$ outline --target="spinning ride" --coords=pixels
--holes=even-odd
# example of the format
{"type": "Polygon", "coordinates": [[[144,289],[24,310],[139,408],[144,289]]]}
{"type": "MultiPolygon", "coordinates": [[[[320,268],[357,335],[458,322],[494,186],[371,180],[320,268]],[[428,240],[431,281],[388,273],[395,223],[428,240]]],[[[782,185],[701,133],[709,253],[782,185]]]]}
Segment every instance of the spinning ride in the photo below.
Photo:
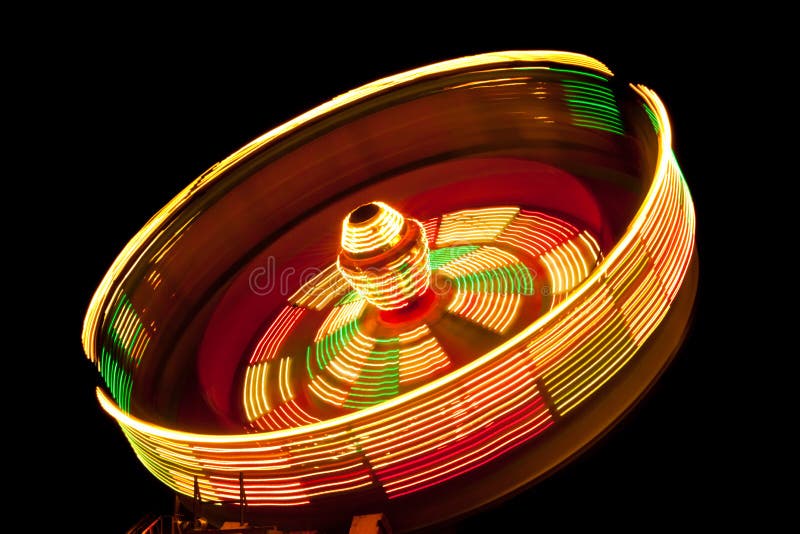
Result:
{"type": "Polygon", "coordinates": [[[480,506],[531,483],[574,456],[617,421],[657,378],[680,344],[695,294],[694,217],[691,199],[672,152],[669,121],[659,97],[643,86],[617,84],[606,66],[586,56],[562,52],[504,52],[444,62],[384,79],[343,95],[271,131],[207,171],[154,216],[121,252],[94,295],[84,325],[83,346],[106,382],[97,392],[101,406],[118,422],[140,460],[158,478],[181,495],[216,501],[210,515],[236,517],[242,488],[250,513],[289,525],[322,527],[361,512],[384,511],[401,530],[434,523],[480,506]]]}

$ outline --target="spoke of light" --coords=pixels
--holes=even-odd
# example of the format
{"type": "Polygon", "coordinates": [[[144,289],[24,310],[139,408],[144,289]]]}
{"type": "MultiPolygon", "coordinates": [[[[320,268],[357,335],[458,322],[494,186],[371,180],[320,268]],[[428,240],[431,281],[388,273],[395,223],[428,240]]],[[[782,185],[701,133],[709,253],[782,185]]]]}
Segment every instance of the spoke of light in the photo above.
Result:
{"type": "Polygon", "coordinates": [[[471,209],[454,212],[442,216],[436,243],[437,247],[469,243],[487,243],[493,241],[519,212],[519,207],[494,207],[481,209],[471,209]]]}
{"type": "Polygon", "coordinates": [[[425,338],[415,344],[399,347],[399,384],[404,385],[421,380],[449,366],[450,361],[436,339],[427,332],[425,338]]]}
{"type": "Polygon", "coordinates": [[[315,423],[321,420],[306,412],[296,399],[292,398],[273,409],[252,422],[252,426],[261,431],[272,431],[287,428],[291,428],[315,423]]]}
{"type": "Polygon", "coordinates": [[[465,276],[482,271],[488,271],[519,263],[519,259],[514,255],[506,251],[496,247],[488,246],[483,246],[476,250],[451,261],[440,268],[441,272],[446,274],[452,278],[456,278],[465,276]]]}
{"type": "Polygon", "coordinates": [[[250,364],[258,363],[270,360],[276,357],[281,346],[288,334],[292,332],[307,310],[293,306],[286,306],[280,313],[267,330],[259,341],[250,359],[250,364]]]}
{"type": "Polygon", "coordinates": [[[429,256],[430,265],[432,270],[439,270],[444,266],[466,254],[470,253],[478,249],[479,245],[466,245],[462,246],[447,247],[431,250],[429,256]]]}
{"type": "Polygon", "coordinates": [[[316,310],[321,310],[328,306],[332,301],[347,293],[350,289],[349,285],[339,272],[335,264],[333,264],[324,269],[317,275],[306,283],[289,298],[289,302],[298,306],[304,307],[316,310]]]}
{"type": "Polygon", "coordinates": [[[503,333],[511,326],[519,311],[522,302],[520,296],[529,296],[534,294],[534,281],[529,269],[512,254],[499,248],[491,246],[484,246],[444,265],[439,271],[450,276],[455,283],[456,289],[446,311],[499,333],[503,333]]]}
{"type": "Polygon", "coordinates": [[[466,319],[490,330],[503,333],[510,327],[516,317],[520,303],[520,296],[516,294],[511,294],[488,292],[471,292],[466,289],[459,288],[448,308],[448,312],[466,319]]]}
{"type": "Polygon", "coordinates": [[[362,299],[358,299],[334,308],[327,317],[315,335],[315,341],[319,341],[325,337],[340,329],[347,324],[359,319],[363,313],[366,305],[366,301],[362,299]]]}
{"type": "Polygon", "coordinates": [[[253,421],[270,410],[269,403],[269,383],[268,379],[270,362],[264,362],[246,367],[245,380],[243,390],[246,415],[249,421],[253,421]]]}
{"type": "Polygon", "coordinates": [[[600,252],[596,242],[588,233],[584,232],[574,237],[561,243],[542,255],[540,259],[545,266],[547,274],[550,280],[552,293],[559,295],[569,292],[585,280],[597,265],[600,258],[600,252]]]}
{"type": "Polygon", "coordinates": [[[292,391],[290,379],[291,367],[292,358],[282,358],[279,363],[279,391],[282,402],[286,403],[288,401],[294,398],[294,392],[292,391]]]}
{"type": "Polygon", "coordinates": [[[450,366],[450,361],[428,328],[424,325],[400,333],[397,338],[379,339],[364,334],[354,321],[353,332],[343,343],[338,343],[339,330],[325,337],[316,344],[316,351],[324,351],[325,366],[319,369],[324,372],[326,378],[308,389],[323,402],[341,407],[359,409],[376,404],[399,394],[401,385],[416,382],[450,366]]]}
{"type": "Polygon", "coordinates": [[[539,212],[520,210],[520,212],[498,237],[496,241],[527,253],[535,259],[578,234],[577,228],[556,218],[539,212]]]}

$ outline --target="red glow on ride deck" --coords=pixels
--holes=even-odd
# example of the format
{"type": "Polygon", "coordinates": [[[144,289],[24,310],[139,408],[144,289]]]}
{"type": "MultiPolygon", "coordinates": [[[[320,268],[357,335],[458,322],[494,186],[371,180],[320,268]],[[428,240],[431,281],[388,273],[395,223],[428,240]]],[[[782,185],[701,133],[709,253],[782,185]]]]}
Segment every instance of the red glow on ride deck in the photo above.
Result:
{"type": "Polygon", "coordinates": [[[381,321],[389,325],[396,325],[416,321],[421,319],[427,315],[429,311],[435,307],[439,298],[430,287],[424,294],[411,302],[405,307],[393,310],[380,310],[378,315],[381,321]]]}
{"type": "MultiPolygon", "coordinates": [[[[440,216],[444,213],[470,207],[520,205],[523,214],[534,211],[566,215],[570,221],[581,221],[581,226],[600,238],[606,230],[602,213],[586,187],[575,177],[550,165],[512,158],[467,158],[416,169],[403,176],[406,181],[442,184],[423,192],[393,201],[393,205],[408,217],[422,222],[429,241],[434,243],[440,232],[440,216]],[[440,176],[460,177],[458,183],[441,183],[440,176]]],[[[325,241],[307,245],[301,254],[287,244],[280,245],[297,256],[282,256],[272,248],[252,260],[229,285],[210,319],[199,350],[197,369],[201,394],[221,420],[232,423],[239,418],[238,409],[231,401],[239,396],[230,394],[236,386],[241,361],[234,357],[220,358],[219,354],[246,354],[247,361],[252,357],[263,361],[283,355],[272,351],[286,339],[280,339],[281,329],[266,337],[271,350],[253,351],[254,338],[257,344],[267,333],[258,333],[267,318],[285,305],[285,299],[279,287],[267,294],[253,291],[250,278],[255,269],[268,265],[268,256],[274,253],[281,259],[276,272],[291,271],[302,274],[308,265],[324,266],[327,259],[335,257],[338,240],[335,231],[326,235],[328,229],[340,226],[320,223],[316,228],[317,236],[325,241]]],[[[431,307],[440,307],[452,298],[452,290],[444,294],[437,293],[433,279],[434,300],[428,291],[418,303],[394,313],[375,314],[387,328],[420,320],[431,307]]],[[[302,328],[304,321],[316,319],[316,310],[309,309],[296,324],[302,328]]],[[[340,210],[331,213],[331,217],[342,217],[340,210]]]]}

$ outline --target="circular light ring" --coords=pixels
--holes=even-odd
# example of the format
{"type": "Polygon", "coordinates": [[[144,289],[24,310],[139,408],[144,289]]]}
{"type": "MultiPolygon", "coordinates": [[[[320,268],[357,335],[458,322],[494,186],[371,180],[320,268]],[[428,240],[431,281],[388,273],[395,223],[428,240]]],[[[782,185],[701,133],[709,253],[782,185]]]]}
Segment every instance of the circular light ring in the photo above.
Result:
{"type": "MultiPolygon", "coordinates": [[[[642,86],[632,86],[652,113],[658,133],[659,151],[654,177],[646,197],[628,229],[594,272],[557,306],[509,340],[474,361],[419,388],[367,409],[306,426],[258,434],[216,435],[188,433],[154,425],[127,414],[98,387],[97,395],[102,408],[117,420],[143,464],[164,483],[184,495],[192,495],[195,476],[206,499],[233,500],[239,497],[239,472],[244,472],[249,506],[298,506],[324,495],[347,493],[377,487],[392,499],[434,486],[478,467],[536,437],[582,403],[627,364],[667,314],[692,260],[695,222],[691,198],[671,150],[671,133],[666,111],[655,93],[642,86]],[[590,349],[596,354],[589,362],[584,357],[590,349]]],[[[112,266],[94,296],[84,324],[83,343],[89,359],[98,362],[94,340],[103,307],[115,282],[151,234],[173,213],[236,162],[297,126],[366,96],[415,79],[474,65],[545,61],[581,66],[611,75],[603,65],[585,56],[556,52],[513,52],[460,59],[419,69],[370,84],[311,111],[263,136],[215,167],[167,205],[132,239],[112,266]]]]}
{"type": "Polygon", "coordinates": [[[125,273],[130,263],[147,243],[175,213],[179,212],[192,199],[242,161],[290,132],[354,103],[413,81],[450,72],[483,66],[500,65],[518,61],[528,63],[551,62],[590,70],[610,76],[614,75],[603,63],[582,54],[560,51],[506,51],[458,58],[425,66],[377,80],[341,95],[269,131],[211,168],[191,183],[152,217],[146,224],[126,245],[111,265],[92,297],[83,323],[82,344],[87,357],[94,363],[99,364],[99,357],[95,341],[98,328],[101,321],[105,302],[113,291],[116,280],[125,273]]]}
{"type": "Polygon", "coordinates": [[[441,312],[466,322],[479,332],[491,332],[496,346],[555,305],[594,270],[603,255],[592,233],[547,214],[511,206],[491,206],[446,213],[423,222],[430,239],[429,265],[435,277],[433,304],[440,312],[420,315],[414,320],[383,323],[364,298],[345,284],[321,282],[331,270],[330,265],[300,288],[259,337],[243,373],[242,387],[243,425],[263,431],[303,426],[325,419],[317,404],[336,408],[337,414],[379,403],[400,394],[486,351],[468,344],[452,345],[461,335],[438,325],[441,312]],[[311,308],[323,314],[310,320],[307,305],[320,301],[328,304],[311,308]],[[310,322],[316,334],[311,338],[304,321],[310,322]]]}

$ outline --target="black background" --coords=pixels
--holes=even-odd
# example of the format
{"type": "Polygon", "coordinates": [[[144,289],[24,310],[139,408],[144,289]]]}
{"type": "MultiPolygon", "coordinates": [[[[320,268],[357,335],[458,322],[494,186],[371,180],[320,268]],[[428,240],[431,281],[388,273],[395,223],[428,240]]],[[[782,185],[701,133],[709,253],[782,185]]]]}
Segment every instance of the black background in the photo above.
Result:
{"type": "Polygon", "coordinates": [[[570,465],[528,491],[438,531],[493,532],[512,522],[527,532],[540,528],[649,530],[657,526],[688,528],[742,524],[748,507],[739,505],[754,489],[742,481],[753,464],[737,450],[751,423],[744,414],[749,398],[726,381],[730,355],[718,345],[724,334],[715,319],[721,287],[712,276],[725,266],[715,236],[723,233],[725,223],[716,188],[722,173],[719,162],[727,156],[718,142],[722,112],[714,103],[715,54],[735,53],[737,44],[712,37],[684,46],[658,38],[675,28],[657,27],[619,36],[619,44],[609,45],[606,32],[543,35],[536,29],[464,33],[456,39],[412,27],[383,32],[380,27],[345,43],[346,31],[319,34],[287,23],[293,37],[268,39],[266,29],[246,39],[222,40],[207,28],[174,40],[147,31],[107,29],[75,33],[53,48],[49,64],[37,78],[47,89],[47,118],[32,125],[57,143],[42,195],[52,221],[45,264],[58,289],[47,300],[50,328],[38,332],[58,348],[47,355],[47,391],[26,424],[43,431],[34,492],[60,520],[83,523],[89,532],[122,532],[147,512],[169,513],[173,496],[138,462],[117,426],[101,411],[93,394],[98,376],[80,347],[81,323],[91,295],[116,254],[153,213],[208,167],[267,130],[324,101],[374,79],[436,61],[480,52],[515,49],[560,49],[586,53],[606,63],[619,78],[648,85],[663,98],[673,121],[673,145],[696,202],[701,280],[693,324],[683,348],[647,397],[607,436],[570,465]]]}

